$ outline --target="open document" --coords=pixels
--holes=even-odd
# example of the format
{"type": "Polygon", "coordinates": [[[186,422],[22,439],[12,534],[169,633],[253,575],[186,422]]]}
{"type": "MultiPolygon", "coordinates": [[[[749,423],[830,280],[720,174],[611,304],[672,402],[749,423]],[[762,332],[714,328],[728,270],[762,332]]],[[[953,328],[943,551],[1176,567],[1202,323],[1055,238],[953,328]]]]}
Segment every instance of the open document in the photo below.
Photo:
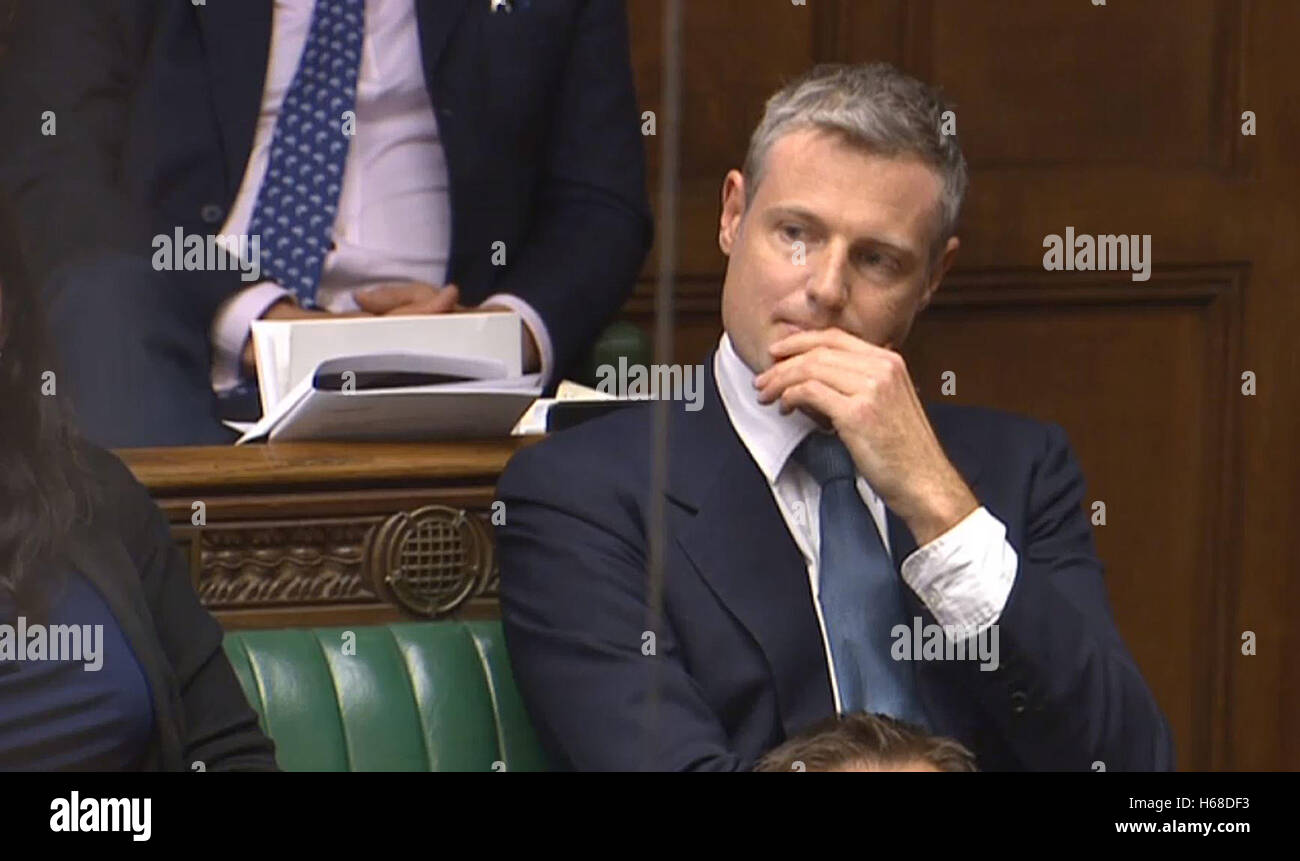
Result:
{"type": "Polygon", "coordinates": [[[521,374],[521,319],[514,313],[492,312],[410,317],[254,322],[252,331],[264,416],[243,434],[237,444],[260,440],[405,440],[505,436],[541,392],[539,374],[521,374]]]}

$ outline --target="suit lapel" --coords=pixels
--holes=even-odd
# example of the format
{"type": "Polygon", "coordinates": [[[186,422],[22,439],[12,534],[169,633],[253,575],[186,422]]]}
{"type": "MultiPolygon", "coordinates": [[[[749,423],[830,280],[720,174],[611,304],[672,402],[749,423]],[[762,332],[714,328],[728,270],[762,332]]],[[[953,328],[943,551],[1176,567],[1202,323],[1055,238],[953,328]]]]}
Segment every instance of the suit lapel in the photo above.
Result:
{"type": "MultiPolygon", "coordinates": [[[[927,405],[927,414],[933,428],[950,460],[978,498],[978,483],[982,462],[979,452],[961,435],[951,413],[943,405],[927,405]]],[[[910,663],[918,694],[932,730],[940,733],[951,727],[950,718],[942,706],[941,687],[948,683],[943,667],[931,665],[918,659],[910,663]]],[[[887,507],[887,524],[892,559],[900,577],[902,564],[917,548],[916,539],[903,519],[887,507]]],[[[936,624],[936,619],[914,591],[904,583],[902,593],[907,624],[911,627],[918,618],[921,625],[936,624]]]]}
{"type": "MultiPolygon", "coordinates": [[[[913,590],[901,578],[901,565],[917,548],[917,543],[910,529],[902,519],[887,507],[886,512],[890,546],[895,569],[899,575],[905,616],[904,621],[910,629],[916,619],[920,619],[922,626],[934,621],[933,616],[913,590]]],[[[935,725],[939,707],[931,683],[930,675],[922,670],[922,661],[912,661],[907,669],[911,672],[921,705],[931,727],[935,725]]]]}
{"type": "MultiPolygon", "coordinates": [[[[432,85],[435,70],[452,32],[469,4],[471,0],[417,0],[416,9],[424,71],[431,97],[436,92],[432,85]]],[[[479,0],[485,4],[488,0],[479,0]]]]}
{"type": "MultiPolygon", "coordinates": [[[[678,537],[679,544],[714,592],[755,638],[771,670],[783,727],[787,738],[835,711],[829,673],[803,556],[790,535],[766,481],[735,432],[719,399],[711,352],[707,361],[704,405],[697,413],[674,412],[669,498],[695,513],[678,537]]],[[[951,461],[976,493],[981,461],[980,454],[963,439],[951,413],[943,405],[927,407],[928,416],[951,461]]],[[[887,527],[894,566],[901,573],[901,564],[918,546],[904,520],[887,508],[887,527]]],[[[918,688],[932,725],[943,722],[934,680],[914,661],[918,688]]],[[[903,589],[907,616],[931,623],[934,617],[910,588],[903,589]]]]}
{"type": "Polygon", "coordinates": [[[271,40],[272,18],[272,3],[265,0],[223,0],[197,8],[196,13],[203,40],[213,101],[220,129],[225,158],[227,194],[232,199],[238,191],[251,150],[262,99],[271,40]]]}
{"type": "Polygon", "coordinates": [[[678,537],[678,543],[713,591],[747,629],[761,649],[771,671],[783,727],[787,736],[834,712],[830,680],[803,556],[793,541],[763,475],[732,428],[719,399],[711,355],[706,364],[705,404],[696,414],[680,410],[674,413],[674,459],[670,464],[669,498],[695,512],[678,537]]]}
{"type": "Polygon", "coordinates": [[[908,556],[917,549],[917,543],[908,525],[886,505],[886,518],[890,549],[895,569],[901,574],[901,566],[908,556]]]}

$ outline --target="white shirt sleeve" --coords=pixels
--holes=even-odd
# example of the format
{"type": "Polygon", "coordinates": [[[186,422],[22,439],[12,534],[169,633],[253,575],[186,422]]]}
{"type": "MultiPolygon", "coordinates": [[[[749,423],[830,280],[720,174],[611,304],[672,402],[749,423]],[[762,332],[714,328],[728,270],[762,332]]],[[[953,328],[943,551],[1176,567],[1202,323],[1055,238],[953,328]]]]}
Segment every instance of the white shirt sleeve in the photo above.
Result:
{"type": "Polygon", "coordinates": [[[261,281],[227,298],[215,313],[211,331],[211,338],[213,353],[212,382],[214,390],[220,392],[235,387],[244,377],[241,366],[243,350],[250,334],[251,322],[259,318],[269,307],[282,298],[293,295],[274,281],[261,281]]]}
{"type": "Polygon", "coordinates": [[[997,621],[1006,603],[1017,573],[1018,556],[1007,540],[1005,526],[982,505],[945,533],[910,554],[901,567],[902,577],[928,607],[940,625],[953,625],[979,633],[997,621]]]}
{"type": "Polygon", "coordinates": [[[512,294],[498,293],[488,297],[479,305],[501,305],[509,308],[519,314],[523,323],[529,330],[537,343],[540,362],[540,378],[542,386],[548,385],[553,370],[554,359],[553,348],[549,333],[540,316],[526,300],[512,294]]]}

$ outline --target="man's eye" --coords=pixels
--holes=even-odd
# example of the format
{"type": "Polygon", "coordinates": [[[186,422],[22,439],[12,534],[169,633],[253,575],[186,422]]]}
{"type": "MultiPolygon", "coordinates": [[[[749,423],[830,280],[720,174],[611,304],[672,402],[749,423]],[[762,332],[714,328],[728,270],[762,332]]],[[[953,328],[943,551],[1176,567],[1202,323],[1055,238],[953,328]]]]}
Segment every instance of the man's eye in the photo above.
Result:
{"type": "Polygon", "coordinates": [[[796,241],[803,237],[804,233],[803,226],[791,224],[786,224],[781,227],[782,236],[789,241],[796,241]]]}
{"type": "Polygon", "coordinates": [[[871,251],[859,255],[859,260],[862,265],[874,268],[881,268],[892,270],[896,268],[896,263],[893,258],[879,252],[871,251]]]}

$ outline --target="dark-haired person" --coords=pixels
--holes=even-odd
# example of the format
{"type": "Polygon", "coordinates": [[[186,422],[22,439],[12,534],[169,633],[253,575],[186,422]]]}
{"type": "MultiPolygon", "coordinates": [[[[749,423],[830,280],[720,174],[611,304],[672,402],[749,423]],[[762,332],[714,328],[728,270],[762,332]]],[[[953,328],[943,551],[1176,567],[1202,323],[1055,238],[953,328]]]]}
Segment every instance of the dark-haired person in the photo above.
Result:
{"type": "Polygon", "coordinates": [[[856,712],[827,718],[765,754],[752,769],[759,772],[862,772],[883,771],[976,772],[973,754],[957,741],[947,738],[931,736],[918,727],[883,714],[856,712]]]}
{"type": "Polygon", "coordinates": [[[57,374],[46,357],[38,309],[6,207],[0,202],[0,770],[120,771],[125,770],[275,770],[274,747],[261,731],[221,647],[222,629],[197,600],[185,562],[171,540],[167,522],[143,488],[114,455],[80,441],[67,421],[57,374]],[[54,636],[75,626],[94,637],[54,636]],[[64,644],[55,656],[56,638],[64,644]]]}

